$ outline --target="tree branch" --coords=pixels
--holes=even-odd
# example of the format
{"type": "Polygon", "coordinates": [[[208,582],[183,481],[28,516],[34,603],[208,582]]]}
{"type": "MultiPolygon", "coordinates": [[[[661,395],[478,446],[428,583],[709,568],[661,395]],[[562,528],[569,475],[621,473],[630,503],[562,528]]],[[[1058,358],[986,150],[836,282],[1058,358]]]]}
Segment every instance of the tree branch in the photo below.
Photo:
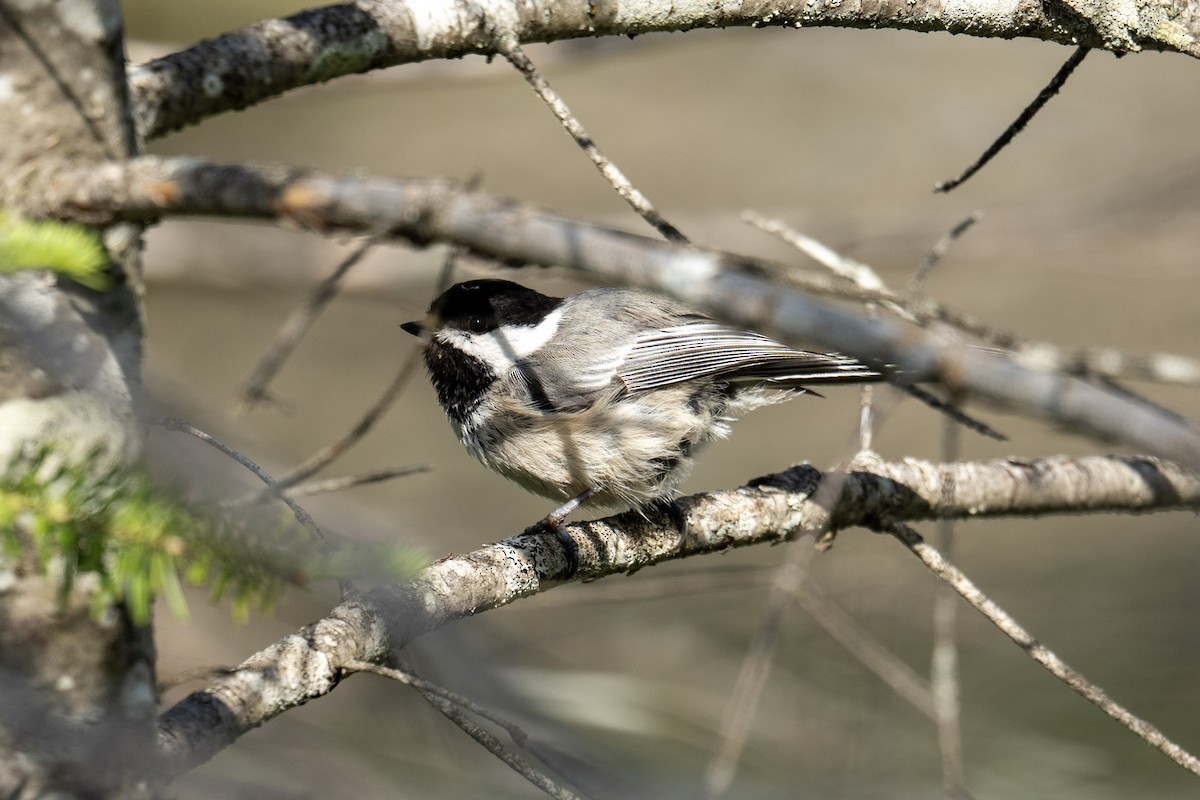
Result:
{"type": "Polygon", "coordinates": [[[1139,718],[1110,698],[1102,688],[1071,667],[1034,637],[978,588],[969,578],[924,541],[917,532],[902,524],[892,524],[890,532],[915,554],[925,565],[1039,664],[1109,716],[1194,775],[1200,776],[1200,759],[1169,739],[1152,724],[1139,718]]]}
{"type": "Polygon", "coordinates": [[[1112,0],[1068,0],[941,3],[936,0],[748,0],[736,4],[678,0],[628,0],[618,3],[570,3],[553,0],[444,2],[362,0],[306,10],[290,17],[265,20],[129,69],[138,132],[148,140],[225,111],[243,109],[289,90],[342,76],[407,63],[475,54],[500,55],[497,30],[519,44],[577,38],[728,27],[820,27],[883,28],[960,33],[999,38],[1030,37],[1073,46],[1104,47],[1121,53],[1143,49],[1176,51],[1200,57],[1200,5],[1195,0],[1166,4],[1145,0],[1123,3],[1112,0]]]}
{"type": "MultiPolygon", "coordinates": [[[[632,512],[600,520],[563,526],[577,546],[579,565],[576,580],[631,572],[669,559],[794,538],[827,518],[830,532],[859,524],[879,528],[891,522],[991,516],[1030,516],[1074,512],[1135,512],[1200,507],[1200,477],[1167,462],[1141,457],[1056,458],[1032,461],[1002,460],[941,465],[912,459],[889,463],[869,454],[856,459],[850,472],[823,473],[807,464],[760,479],[740,489],[694,496],[680,501],[687,512],[688,535],[683,545],[671,520],[632,512]],[[827,474],[844,482],[841,495],[829,511],[810,499],[827,474]],[[956,481],[955,497],[946,499],[941,485],[948,474],[956,481]]],[[[349,663],[379,660],[445,623],[512,603],[560,584],[568,562],[556,537],[521,534],[464,555],[446,557],[406,584],[379,588],[366,595],[352,594],[323,619],[272,645],[162,714],[158,725],[161,766],[168,776],[178,775],[207,760],[249,730],[295,706],[332,691],[349,663]]]]}
{"type": "Polygon", "coordinates": [[[503,762],[542,791],[558,800],[579,800],[580,796],[560,785],[547,774],[539,770],[502,744],[498,739],[468,718],[465,712],[473,713],[503,728],[517,746],[528,751],[548,766],[552,766],[544,748],[536,744],[524,730],[501,715],[465,697],[416,676],[408,667],[404,670],[361,662],[346,665],[347,669],[376,674],[412,687],[422,694],[430,703],[461,729],[503,762]]]}
{"type": "MultiPolygon", "coordinates": [[[[958,311],[947,308],[930,295],[919,293],[916,286],[910,286],[904,293],[893,291],[882,282],[872,267],[849,258],[778,220],[770,219],[752,211],[745,211],[741,218],[763,231],[773,235],[844,279],[840,281],[788,266],[773,276],[779,283],[813,294],[882,305],[900,318],[922,327],[943,324],[993,347],[1007,351],[1015,361],[1033,370],[1059,372],[1077,377],[1113,380],[1132,380],[1200,388],[1200,361],[1172,353],[1130,354],[1107,346],[1072,350],[1041,341],[1027,341],[1010,332],[994,328],[958,311]]],[[[930,261],[940,258],[940,251],[980,218],[974,213],[941,240],[930,254],[930,261]]],[[[917,274],[928,270],[928,259],[917,274]]]]}
{"type": "Polygon", "coordinates": [[[688,243],[688,238],[672,224],[666,220],[654,205],[607,156],[602,153],[592,137],[520,47],[510,40],[501,39],[500,46],[504,55],[556,117],[567,132],[616,192],[630,205],[632,209],[667,240],[678,243],[688,243]]]}
{"type": "Polygon", "coordinates": [[[794,344],[814,345],[854,356],[901,375],[905,383],[937,381],[954,393],[965,393],[1045,418],[1103,440],[1120,440],[1192,467],[1200,468],[1200,431],[1179,417],[1120,391],[1058,374],[1031,370],[998,353],[986,352],[935,333],[916,334],[885,320],[867,319],[782,288],[762,275],[778,274],[778,265],[706,249],[682,246],[558,217],[512,201],[442,181],[340,177],[297,169],[211,164],[194,160],[145,157],[83,170],[60,164],[39,199],[44,214],[68,218],[146,221],[164,215],[196,215],[284,220],[311,229],[383,232],[421,245],[441,240],[503,262],[569,267],[611,281],[662,291],[726,320],[794,344]]]}

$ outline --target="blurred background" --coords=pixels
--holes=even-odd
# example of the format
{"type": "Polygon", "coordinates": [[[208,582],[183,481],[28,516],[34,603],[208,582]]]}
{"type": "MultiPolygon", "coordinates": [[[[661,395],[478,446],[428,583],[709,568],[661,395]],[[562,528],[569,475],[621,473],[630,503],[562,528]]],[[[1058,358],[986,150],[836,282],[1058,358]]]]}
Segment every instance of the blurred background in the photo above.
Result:
{"type": "MultiPolygon", "coordinates": [[[[1071,51],[1051,44],[874,30],[719,30],[529,48],[529,52],[604,150],[680,229],[700,243],[806,266],[803,258],[738,220],[745,208],[781,219],[902,285],[940,236],[974,210],[985,215],[928,279],[927,290],[952,307],[1034,340],[1200,356],[1200,66],[1181,55],[1092,56],[1013,145],[959,191],[935,197],[931,186],[967,166],[1042,88],[1071,51]]],[[[504,712],[568,758],[600,797],[697,797],[729,691],[759,622],[781,547],[758,547],[563,588],[447,627],[418,641],[406,654],[422,675],[504,712]]],[[[189,418],[277,474],[345,432],[383,391],[417,344],[396,326],[421,314],[432,298],[444,251],[375,247],[270,388],[278,402],[237,416],[233,397],[289,312],[355,243],[251,225],[172,221],[148,233],[148,389],[159,410],[189,418]]],[[[150,152],[290,164],[399,177],[449,176],[571,216],[647,233],[510,66],[475,59],[414,65],[303,90],[150,144],[150,152]]],[[[1200,532],[1194,513],[991,521],[960,525],[956,560],[981,587],[1064,659],[1193,752],[1200,749],[1200,532]]],[[[542,796],[403,687],[357,675],[331,695],[272,721],[175,785],[179,797],[391,797],[521,798],[542,796]]],[[[935,729],[796,608],[791,615],[730,797],[931,798],[942,786],[935,729]]],[[[966,783],[979,798],[1197,797],[1200,784],[1043,671],[965,606],[959,615],[966,783]]],[[[428,473],[304,502],[324,528],[351,538],[400,542],[438,558],[519,532],[550,506],[474,463],[456,442],[421,374],[373,433],[324,474],[424,463],[428,473]]],[[[919,673],[928,674],[933,578],[894,540],[852,529],[815,560],[810,579],[919,673]]],[[[688,490],[730,487],[805,459],[826,468],[852,453],[859,394],[849,387],[754,413],[702,458],[688,490]]],[[[240,627],[197,592],[189,622],[160,618],[160,676],[169,682],[206,667],[232,665],[336,604],[335,586],[287,594],[272,614],[240,627]]],[[[303,3],[227,1],[204,3],[124,2],[134,59],[305,7],[303,3]]],[[[963,458],[1123,452],[976,405],[973,411],[1011,437],[999,444],[963,431],[963,458]]],[[[152,451],[161,475],[214,497],[251,484],[239,466],[179,434],[154,433],[152,451]]],[[[875,445],[886,457],[939,457],[941,417],[909,401],[882,424],[875,445]]],[[[1200,416],[1200,398],[1192,391],[1134,386],[1191,417],[1200,416]]],[[[551,293],[581,289],[565,273],[529,270],[514,277],[551,293]]],[[[166,703],[203,684],[191,681],[169,691],[166,703]]],[[[480,265],[465,265],[456,278],[488,274],[480,265]]]]}

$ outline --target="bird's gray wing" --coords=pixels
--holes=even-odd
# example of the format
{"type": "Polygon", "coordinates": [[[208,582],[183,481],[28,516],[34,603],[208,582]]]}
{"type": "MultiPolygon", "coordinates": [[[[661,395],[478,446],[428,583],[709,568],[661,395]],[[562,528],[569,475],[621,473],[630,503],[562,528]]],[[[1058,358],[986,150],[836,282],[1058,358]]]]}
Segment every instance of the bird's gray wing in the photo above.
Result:
{"type": "Polygon", "coordinates": [[[692,321],[642,333],[627,351],[614,374],[630,392],[639,392],[703,377],[713,377],[733,382],[768,382],[786,386],[873,381],[882,379],[880,373],[853,359],[839,354],[825,354],[793,349],[755,332],[736,329],[698,316],[692,321]]]}

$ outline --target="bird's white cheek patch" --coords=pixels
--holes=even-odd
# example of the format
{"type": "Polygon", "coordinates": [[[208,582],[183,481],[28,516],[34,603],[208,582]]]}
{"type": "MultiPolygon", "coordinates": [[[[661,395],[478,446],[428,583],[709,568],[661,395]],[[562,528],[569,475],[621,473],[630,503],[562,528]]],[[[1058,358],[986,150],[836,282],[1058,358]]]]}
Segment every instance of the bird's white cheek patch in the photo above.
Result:
{"type": "Polygon", "coordinates": [[[473,334],[465,331],[444,329],[436,335],[445,342],[478,359],[489,366],[497,374],[502,374],[512,368],[520,361],[535,353],[549,342],[557,332],[562,316],[561,309],[553,312],[535,326],[513,326],[482,334],[473,334]]]}

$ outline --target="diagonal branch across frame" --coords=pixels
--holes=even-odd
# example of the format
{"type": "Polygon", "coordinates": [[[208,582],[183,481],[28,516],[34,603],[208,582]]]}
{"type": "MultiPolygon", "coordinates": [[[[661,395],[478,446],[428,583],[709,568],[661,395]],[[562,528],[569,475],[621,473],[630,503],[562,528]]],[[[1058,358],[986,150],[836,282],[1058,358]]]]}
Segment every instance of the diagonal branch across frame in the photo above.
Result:
{"type": "Polygon", "coordinates": [[[1200,430],[1179,416],[1107,387],[1056,373],[1027,369],[1001,354],[982,351],[933,333],[915,333],[888,321],[871,319],[821,303],[763,277],[779,271],[754,259],[691,246],[683,246],[559,217],[516,202],[442,181],[375,179],[337,176],[291,168],[212,164],[196,160],[147,157],[82,169],[62,164],[44,181],[39,206],[44,213],[65,218],[145,222],[169,214],[287,221],[315,230],[381,231],[420,244],[447,242],[504,262],[567,267],[604,279],[662,291],[725,320],[796,345],[815,345],[902,373],[906,384],[935,380],[950,390],[1047,419],[1102,440],[1119,440],[1194,468],[1200,468],[1200,430]]]}
{"type": "MultiPolygon", "coordinates": [[[[289,709],[334,690],[351,662],[378,661],[439,626],[540,593],[562,583],[567,558],[555,537],[519,535],[463,555],[443,558],[406,584],[378,588],[367,594],[352,593],[323,619],[275,643],[178,703],[159,718],[159,763],[167,777],[177,776],[204,762],[245,733],[289,709]]],[[[830,532],[857,525],[880,528],[898,521],[925,521],[948,517],[1034,516],[1079,511],[1134,513],[1200,507],[1200,476],[1169,463],[1145,457],[1064,457],[1032,461],[1004,460],[943,465],[911,459],[891,463],[869,455],[859,457],[845,477],[841,494],[828,517],[830,532]],[[950,502],[941,489],[946,470],[953,472],[958,489],[950,502]]],[[[671,521],[632,513],[563,527],[576,543],[580,565],[574,579],[591,579],[633,571],[665,560],[794,538],[830,512],[810,499],[824,474],[808,465],[759,479],[744,488],[684,498],[690,534],[681,548],[677,529],[671,521]]]]}

